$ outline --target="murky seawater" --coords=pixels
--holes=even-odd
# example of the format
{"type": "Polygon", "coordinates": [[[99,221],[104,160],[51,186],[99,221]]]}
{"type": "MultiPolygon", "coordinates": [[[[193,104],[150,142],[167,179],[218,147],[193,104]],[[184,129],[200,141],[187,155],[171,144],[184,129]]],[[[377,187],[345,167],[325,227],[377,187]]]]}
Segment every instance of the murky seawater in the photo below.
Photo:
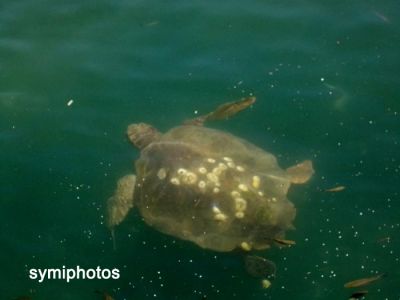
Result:
{"type": "Polygon", "coordinates": [[[400,115],[399,4],[395,1],[354,1],[350,3],[325,2],[253,1],[208,2],[196,1],[102,1],[81,3],[77,1],[23,1],[2,1],[0,5],[0,160],[0,225],[0,294],[2,299],[13,299],[20,295],[32,294],[32,299],[99,299],[94,290],[106,290],[117,299],[347,299],[351,292],[342,286],[348,281],[387,272],[388,276],[368,287],[368,299],[399,299],[400,253],[399,229],[400,115]],[[131,171],[139,152],[128,143],[123,133],[130,122],[149,122],[164,132],[184,120],[209,111],[221,103],[253,94],[257,97],[256,105],[230,120],[209,125],[242,137],[276,155],[281,166],[285,168],[306,159],[313,159],[316,172],[309,184],[292,187],[289,196],[297,207],[296,230],[288,232],[287,238],[296,241],[296,246],[260,252],[277,264],[277,274],[269,289],[263,291],[259,281],[246,274],[238,253],[219,253],[203,250],[190,243],[169,237],[149,228],[135,211],[116,231],[117,251],[113,251],[110,233],[104,225],[105,200],[112,194],[117,178],[131,171]],[[28,278],[29,268],[77,267],[88,268],[120,268],[120,280],[47,280],[41,283],[28,278]],[[346,189],[333,194],[324,190],[340,185],[346,189]]]}

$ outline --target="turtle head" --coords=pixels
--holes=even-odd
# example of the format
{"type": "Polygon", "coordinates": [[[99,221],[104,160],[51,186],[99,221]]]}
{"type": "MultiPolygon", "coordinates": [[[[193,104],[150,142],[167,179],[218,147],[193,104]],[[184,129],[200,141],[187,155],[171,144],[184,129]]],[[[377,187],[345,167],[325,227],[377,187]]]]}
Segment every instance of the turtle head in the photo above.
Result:
{"type": "Polygon", "coordinates": [[[127,135],[129,139],[132,143],[133,144],[140,149],[144,148],[151,143],[159,139],[161,135],[159,131],[152,126],[148,124],[144,123],[139,123],[135,124],[130,124],[127,129],[127,135]]]}

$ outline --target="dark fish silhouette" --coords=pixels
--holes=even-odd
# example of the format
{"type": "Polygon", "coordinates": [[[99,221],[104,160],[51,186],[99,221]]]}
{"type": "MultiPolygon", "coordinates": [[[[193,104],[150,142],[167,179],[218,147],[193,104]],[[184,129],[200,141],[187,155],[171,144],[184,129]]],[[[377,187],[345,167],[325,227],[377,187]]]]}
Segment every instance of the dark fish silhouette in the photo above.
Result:
{"type": "Polygon", "coordinates": [[[105,300],[114,300],[114,298],[109,294],[105,291],[95,290],[95,293],[102,295],[102,299],[105,300]]]}
{"type": "Polygon", "coordinates": [[[363,297],[367,294],[368,294],[368,291],[366,290],[361,290],[363,291],[359,291],[352,293],[349,299],[359,299],[363,297]]]}

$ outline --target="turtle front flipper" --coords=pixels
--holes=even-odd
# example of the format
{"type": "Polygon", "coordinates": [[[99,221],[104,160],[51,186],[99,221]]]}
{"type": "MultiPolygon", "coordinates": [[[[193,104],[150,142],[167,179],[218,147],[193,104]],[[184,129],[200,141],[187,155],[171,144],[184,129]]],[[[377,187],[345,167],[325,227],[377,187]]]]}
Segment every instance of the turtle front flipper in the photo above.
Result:
{"type": "Polygon", "coordinates": [[[262,257],[255,255],[247,255],[244,258],[245,268],[248,274],[254,277],[263,279],[261,281],[261,286],[265,289],[270,287],[271,283],[269,279],[275,278],[276,274],[276,264],[271,261],[262,257]]]}
{"type": "Polygon", "coordinates": [[[314,173],[314,169],[313,168],[312,163],[310,160],[306,160],[294,166],[287,168],[286,170],[291,182],[295,184],[302,184],[308,181],[314,173]]]}
{"type": "Polygon", "coordinates": [[[140,123],[136,124],[130,124],[127,129],[127,135],[132,144],[134,144],[137,148],[142,149],[149,145],[151,143],[157,140],[161,137],[161,134],[157,129],[150,125],[145,123],[140,123]]]}
{"type": "Polygon", "coordinates": [[[136,175],[130,174],[119,179],[117,183],[117,187],[112,197],[109,198],[107,202],[107,227],[110,229],[113,241],[114,248],[115,250],[115,239],[114,230],[115,226],[119,225],[125,218],[128,213],[133,207],[133,197],[136,180],[136,175]]]}
{"type": "Polygon", "coordinates": [[[191,125],[202,126],[206,121],[221,120],[226,119],[234,115],[247,108],[251,105],[256,101],[256,97],[249,97],[233,102],[229,102],[221,105],[217,107],[214,111],[207,114],[184,122],[185,125],[191,125]]]}

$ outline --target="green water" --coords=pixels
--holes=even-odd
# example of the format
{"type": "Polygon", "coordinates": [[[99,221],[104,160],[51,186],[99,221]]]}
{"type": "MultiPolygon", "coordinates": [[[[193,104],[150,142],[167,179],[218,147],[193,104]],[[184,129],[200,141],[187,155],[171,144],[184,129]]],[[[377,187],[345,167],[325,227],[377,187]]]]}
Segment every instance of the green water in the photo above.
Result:
{"type": "Polygon", "coordinates": [[[0,2],[0,299],[13,299],[20,295],[31,295],[32,299],[99,299],[94,290],[106,290],[117,299],[347,299],[351,292],[342,287],[345,282],[387,271],[388,277],[368,287],[368,299],[400,299],[400,197],[399,193],[400,153],[400,59],[400,6],[398,1],[185,1],[44,1],[22,0],[0,2]],[[203,250],[190,243],[161,234],[147,227],[135,211],[116,231],[118,251],[113,251],[109,232],[104,225],[105,200],[110,196],[119,177],[132,171],[132,163],[140,154],[124,138],[125,127],[131,122],[146,121],[164,131],[198,112],[204,114],[217,105],[252,94],[258,97],[251,109],[228,121],[210,125],[243,137],[276,155],[282,167],[288,167],[304,159],[312,159],[316,172],[309,184],[292,187],[289,196],[297,208],[296,229],[286,235],[297,243],[294,247],[281,249],[276,247],[262,254],[275,262],[279,271],[269,290],[261,290],[259,281],[247,275],[239,256],[203,250]],[[63,267],[120,268],[120,280],[47,280],[41,284],[28,278],[30,268],[59,268],[63,267]],[[323,190],[339,185],[347,186],[341,193],[328,193],[323,190]]]}

